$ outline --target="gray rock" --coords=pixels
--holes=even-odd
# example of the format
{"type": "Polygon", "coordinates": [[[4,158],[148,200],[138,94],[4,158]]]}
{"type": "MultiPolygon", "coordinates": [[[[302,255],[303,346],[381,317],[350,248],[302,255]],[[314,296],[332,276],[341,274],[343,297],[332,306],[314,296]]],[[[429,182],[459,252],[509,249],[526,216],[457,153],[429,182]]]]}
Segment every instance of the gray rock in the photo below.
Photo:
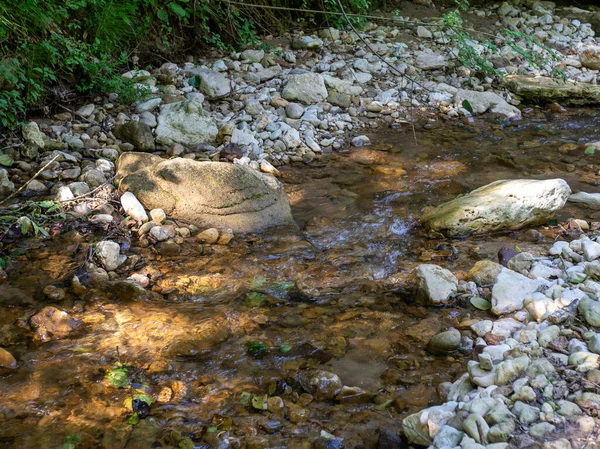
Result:
{"type": "Polygon", "coordinates": [[[541,76],[511,75],[503,77],[501,81],[508,89],[527,100],[542,102],[557,102],[561,104],[573,104],[577,105],[600,104],[600,86],[583,82],[563,81],[541,76]]]}
{"type": "Polygon", "coordinates": [[[159,157],[142,153],[125,153],[118,161],[117,177],[121,179],[119,186],[120,192],[131,191],[147,209],[162,208],[171,218],[203,228],[229,228],[236,232],[252,232],[278,225],[294,225],[287,196],[281,185],[273,176],[261,173],[242,165],[217,162],[200,162],[189,159],[179,158],[164,160],[159,157]]]}
{"type": "Polygon", "coordinates": [[[209,99],[214,99],[227,96],[231,93],[231,85],[229,79],[221,73],[217,71],[205,69],[197,72],[197,75],[200,81],[198,89],[203,94],[209,99]]]}
{"type": "Polygon", "coordinates": [[[579,56],[581,63],[583,66],[593,70],[600,70],[600,46],[596,45],[587,45],[579,48],[579,56]]]}
{"type": "Polygon", "coordinates": [[[141,114],[145,112],[150,112],[154,110],[158,107],[159,107],[162,102],[162,98],[153,98],[141,103],[137,105],[136,110],[137,114],[141,114]]]}
{"type": "Polygon", "coordinates": [[[529,365],[531,359],[526,355],[513,359],[504,361],[498,364],[496,368],[495,383],[496,385],[503,386],[516,379],[525,372],[529,365]]]}
{"type": "Polygon", "coordinates": [[[96,246],[96,255],[103,266],[107,271],[113,271],[119,267],[125,260],[126,256],[120,254],[120,247],[118,243],[111,241],[107,240],[99,242],[96,246]]]}
{"type": "Polygon", "coordinates": [[[470,104],[473,114],[481,114],[489,111],[489,112],[501,115],[510,118],[520,118],[521,114],[520,110],[509,104],[500,96],[492,92],[480,92],[460,89],[456,93],[454,99],[455,106],[459,108],[463,107],[465,100],[470,104]]]}
{"type": "Polygon", "coordinates": [[[23,138],[25,141],[25,146],[21,153],[25,159],[33,159],[38,156],[39,151],[45,147],[44,134],[41,132],[37,123],[32,121],[22,126],[22,130],[23,138]]]}
{"type": "Polygon", "coordinates": [[[417,300],[427,304],[437,305],[446,304],[451,301],[452,297],[457,293],[458,281],[456,277],[448,270],[433,264],[425,264],[419,266],[416,270],[416,279],[417,283],[416,296],[417,300]]]}
{"type": "Polygon", "coordinates": [[[433,354],[440,355],[447,354],[451,352],[455,351],[459,348],[461,341],[461,336],[460,332],[456,329],[452,328],[452,329],[439,333],[433,336],[429,342],[427,346],[428,351],[433,354]]]}
{"type": "Polygon", "coordinates": [[[5,197],[9,195],[14,192],[15,188],[14,183],[10,181],[7,170],[0,167],[0,196],[5,197]]]}
{"type": "Polygon", "coordinates": [[[511,270],[504,268],[497,277],[497,280],[492,289],[492,312],[497,315],[504,315],[522,309],[524,305],[524,300],[546,283],[542,280],[533,280],[511,270]]]}
{"type": "Polygon", "coordinates": [[[335,374],[327,371],[319,370],[301,371],[298,379],[300,384],[305,390],[319,398],[326,399],[333,399],[341,390],[343,385],[341,379],[335,374]]]}
{"type": "Polygon", "coordinates": [[[416,57],[415,66],[423,70],[435,70],[443,68],[447,65],[447,61],[445,57],[439,53],[435,53],[429,50],[430,51],[417,52],[416,57]]]}
{"type": "Polygon", "coordinates": [[[139,151],[153,151],[155,147],[154,137],[152,133],[152,129],[146,124],[138,121],[132,121],[115,126],[114,132],[115,136],[130,143],[139,151]]]}
{"type": "Polygon", "coordinates": [[[463,236],[471,234],[482,234],[502,230],[516,230],[526,226],[543,223],[552,217],[554,212],[563,207],[570,193],[570,189],[567,183],[561,179],[541,180],[525,180],[500,180],[477,189],[468,194],[426,211],[421,218],[421,223],[429,230],[441,233],[447,236],[463,236]],[[493,202],[489,200],[490,196],[494,198],[493,202]]]}
{"type": "Polygon", "coordinates": [[[587,297],[582,298],[578,304],[578,310],[587,323],[592,326],[596,327],[600,327],[600,302],[594,300],[586,296],[587,297]]]}
{"type": "Polygon", "coordinates": [[[289,118],[296,119],[300,119],[304,113],[304,108],[301,104],[290,102],[285,108],[286,114],[289,118]]]}
{"type": "Polygon", "coordinates": [[[299,74],[293,74],[288,76],[288,81],[282,92],[282,98],[292,101],[298,101],[307,104],[313,104],[321,102],[327,98],[328,94],[323,78],[320,74],[310,72],[299,74]]]}
{"type": "MultiPolygon", "coordinates": [[[[600,193],[594,193],[578,192],[580,193],[573,194],[569,196],[568,201],[571,202],[582,204],[590,208],[595,209],[600,209],[600,193]]],[[[561,241],[556,243],[562,243],[561,241]]]]}
{"type": "Polygon", "coordinates": [[[183,102],[169,104],[162,107],[158,120],[158,125],[156,129],[156,136],[157,142],[167,145],[171,145],[177,143],[190,147],[195,147],[200,144],[214,144],[218,131],[216,120],[212,117],[208,116],[203,110],[202,103],[195,99],[191,99],[183,102]]]}
{"type": "Polygon", "coordinates": [[[241,60],[245,62],[252,63],[256,63],[261,62],[261,61],[265,55],[265,54],[264,50],[257,50],[249,49],[244,51],[243,51],[240,56],[241,60]]]}
{"type": "Polygon", "coordinates": [[[547,422],[543,422],[532,425],[529,431],[529,435],[534,438],[542,440],[549,434],[553,432],[556,428],[554,425],[547,422]]]}
{"type": "Polygon", "coordinates": [[[155,238],[159,242],[168,240],[169,236],[168,230],[161,226],[155,226],[151,228],[149,232],[151,236],[155,238]]]}

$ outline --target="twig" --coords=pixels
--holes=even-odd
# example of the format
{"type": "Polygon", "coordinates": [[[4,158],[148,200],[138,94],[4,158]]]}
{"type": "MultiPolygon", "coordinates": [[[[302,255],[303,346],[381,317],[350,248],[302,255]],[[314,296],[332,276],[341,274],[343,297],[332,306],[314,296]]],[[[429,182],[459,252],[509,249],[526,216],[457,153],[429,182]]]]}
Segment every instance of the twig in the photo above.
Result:
{"type": "Polygon", "coordinates": [[[89,119],[67,107],[60,104],[58,106],[63,109],[79,117],[85,121],[94,125],[99,125],[97,126],[101,125],[97,122],[89,119]]]}
{"type": "Polygon", "coordinates": [[[104,187],[109,184],[114,180],[115,176],[113,176],[104,183],[98,186],[92,190],[86,193],[70,199],[58,201],[60,203],[66,203],[73,202],[91,195],[100,190],[104,187]]]}
{"type": "Polygon", "coordinates": [[[23,190],[24,190],[26,186],[38,176],[42,172],[53,162],[60,156],[56,155],[47,163],[30,179],[25,183],[16,191],[1,201],[0,200],[0,205],[12,198],[23,190]]]}

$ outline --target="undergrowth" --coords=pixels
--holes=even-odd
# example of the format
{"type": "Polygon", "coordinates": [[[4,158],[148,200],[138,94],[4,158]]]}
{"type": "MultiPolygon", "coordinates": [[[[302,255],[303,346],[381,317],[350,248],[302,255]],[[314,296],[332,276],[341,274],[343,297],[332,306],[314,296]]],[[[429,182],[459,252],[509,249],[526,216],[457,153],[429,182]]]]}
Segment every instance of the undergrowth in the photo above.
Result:
{"type": "MultiPolygon", "coordinates": [[[[286,30],[290,23],[300,22],[313,26],[333,26],[344,29],[347,24],[343,16],[293,11],[284,8],[317,10],[341,13],[338,0],[249,0],[244,3],[281,7],[285,10],[262,9],[220,0],[2,0],[0,4],[0,135],[19,124],[30,111],[43,108],[50,111],[55,103],[66,101],[78,94],[116,93],[121,103],[131,103],[141,96],[134,81],[119,76],[130,65],[134,55],[143,64],[172,60],[204,46],[224,52],[250,45],[259,45],[258,33],[276,33],[286,30]]],[[[444,31],[451,30],[451,38],[456,41],[459,60],[466,66],[489,75],[497,75],[489,56],[499,51],[490,41],[478,46],[464,29],[461,15],[469,6],[469,0],[456,0],[457,7],[443,17],[444,31]]],[[[548,67],[556,55],[529,35],[506,30],[506,44],[534,67],[548,67]]],[[[371,8],[386,5],[386,0],[343,0],[345,12],[360,15],[368,14],[371,8]]],[[[359,29],[365,22],[364,18],[351,16],[349,20],[359,29]]]]}

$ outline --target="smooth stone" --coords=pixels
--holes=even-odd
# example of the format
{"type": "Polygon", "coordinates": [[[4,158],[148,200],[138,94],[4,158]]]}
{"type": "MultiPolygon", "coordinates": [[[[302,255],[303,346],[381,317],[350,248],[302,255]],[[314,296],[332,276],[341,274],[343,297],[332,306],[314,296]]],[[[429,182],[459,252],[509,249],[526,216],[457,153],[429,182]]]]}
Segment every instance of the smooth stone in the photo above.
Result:
{"type": "Polygon", "coordinates": [[[121,196],[120,201],[124,211],[134,220],[144,222],[148,221],[148,215],[147,215],[143,205],[141,203],[132,192],[126,192],[121,196]]]}

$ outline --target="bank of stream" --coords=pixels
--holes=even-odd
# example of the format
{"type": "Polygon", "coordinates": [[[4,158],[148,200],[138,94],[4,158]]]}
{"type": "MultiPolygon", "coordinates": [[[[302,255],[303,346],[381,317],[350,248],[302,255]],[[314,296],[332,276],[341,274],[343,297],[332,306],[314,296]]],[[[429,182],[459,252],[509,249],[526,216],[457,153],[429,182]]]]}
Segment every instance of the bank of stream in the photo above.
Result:
{"type": "Polygon", "coordinates": [[[117,448],[182,447],[192,441],[194,447],[331,447],[335,440],[346,448],[375,447],[382,429],[399,432],[401,418],[438,401],[436,386],[455,379],[473,357],[473,340],[465,330],[461,350],[446,356],[429,355],[426,344],[435,333],[487,313],[474,309],[464,294],[446,308],[426,308],[412,301],[410,272],[421,263],[437,263],[457,273],[468,271],[477,260],[497,258],[498,249],[506,246],[543,254],[565,228],[559,227],[571,217],[596,222],[600,213],[568,203],[552,223],[529,230],[455,240],[428,239],[417,224],[420,211],[500,178],[564,178],[574,191],[596,192],[600,181],[597,155],[584,153],[588,143],[597,140],[598,112],[588,108],[560,113],[534,109],[520,122],[427,119],[418,124],[414,135],[409,124],[370,135],[372,146],[342,149],[311,162],[282,168],[282,177],[298,228],[277,230],[259,235],[239,235],[227,246],[184,243],[176,253],[166,247],[143,246],[116,227],[66,225],[55,237],[16,242],[7,269],[8,281],[1,286],[0,345],[14,354],[19,368],[0,378],[0,447],[60,447],[66,441],[80,441],[78,447],[117,448]],[[118,271],[146,274],[153,284],[145,294],[117,285],[111,290],[71,285],[73,275],[81,273],[93,242],[100,239],[108,231],[131,259],[118,271]],[[60,325],[74,329],[46,340],[30,328],[29,318],[45,306],[54,306],[71,317],[60,325]],[[147,416],[134,425],[126,421],[131,414],[126,401],[143,390],[152,400],[147,416]],[[116,366],[124,367],[132,387],[118,388],[106,378],[116,366]],[[335,373],[347,388],[337,395],[328,390],[326,371],[335,373]],[[55,297],[41,292],[49,284],[59,288],[55,297]]]}

